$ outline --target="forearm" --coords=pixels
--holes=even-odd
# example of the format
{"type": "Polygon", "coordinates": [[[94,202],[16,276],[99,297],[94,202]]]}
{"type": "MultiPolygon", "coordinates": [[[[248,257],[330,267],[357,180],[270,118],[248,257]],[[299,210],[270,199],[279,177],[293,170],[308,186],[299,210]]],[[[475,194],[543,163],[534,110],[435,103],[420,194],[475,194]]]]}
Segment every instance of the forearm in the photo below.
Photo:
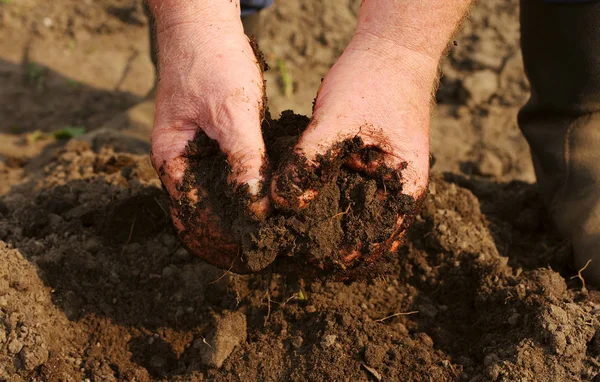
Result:
{"type": "Polygon", "coordinates": [[[151,32],[151,42],[153,46],[153,62],[157,67],[162,68],[171,63],[177,63],[194,55],[193,51],[197,51],[201,45],[206,44],[211,40],[220,41],[227,35],[238,35],[243,29],[240,18],[239,0],[145,0],[146,11],[149,17],[151,32]]]}
{"type": "Polygon", "coordinates": [[[369,36],[370,38],[388,40],[391,45],[420,54],[434,61],[439,61],[447,47],[449,41],[456,31],[467,12],[472,0],[363,0],[359,13],[356,34],[369,36]]]}
{"type": "Polygon", "coordinates": [[[180,25],[184,25],[190,23],[204,27],[218,27],[222,25],[236,25],[240,24],[240,0],[146,0],[147,6],[154,20],[158,33],[165,29],[180,25]]]}

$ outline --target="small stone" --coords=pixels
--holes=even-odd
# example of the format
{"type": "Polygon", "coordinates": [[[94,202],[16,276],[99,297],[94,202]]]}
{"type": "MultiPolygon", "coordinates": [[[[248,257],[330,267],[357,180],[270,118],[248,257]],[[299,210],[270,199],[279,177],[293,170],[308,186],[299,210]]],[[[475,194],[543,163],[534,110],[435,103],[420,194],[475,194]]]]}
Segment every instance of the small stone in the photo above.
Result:
{"type": "Polygon", "coordinates": [[[168,266],[163,269],[162,274],[163,277],[166,278],[172,277],[175,273],[176,269],[174,266],[168,266]]]}
{"type": "Polygon", "coordinates": [[[290,341],[291,346],[296,349],[300,348],[302,345],[304,340],[303,339],[301,336],[294,336],[290,341]]]}
{"type": "Polygon", "coordinates": [[[381,381],[382,380],[382,376],[377,370],[373,368],[368,366],[369,365],[362,364],[362,365],[377,381],[381,381]]]}
{"type": "Polygon", "coordinates": [[[567,341],[566,337],[564,333],[560,331],[559,331],[552,333],[550,336],[550,341],[549,341],[555,354],[560,355],[561,355],[565,352],[567,345],[567,341]]]}
{"type": "Polygon", "coordinates": [[[307,307],[306,305],[305,311],[308,313],[312,313],[316,312],[316,307],[312,305],[308,305],[307,307]]]}
{"type": "Polygon", "coordinates": [[[509,319],[507,320],[510,325],[513,326],[517,325],[520,319],[521,315],[518,313],[514,313],[511,317],[507,318],[509,319]]]}
{"type": "Polygon", "coordinates": [[[162,240],[163,244],[169,248],[173,248],[177,242],[177,240],[174,235],[168,234],[164,234],[162,238],[162,240]]]}
{"type": "Polygon", "coordinates": [[[334,345],[337,339],[337,336],[335,335],[325,335],[321,341],[320,343],[323,348],[328,348],[334,345]]]}
{"type": "Polygon", "coordinates": [[[428,335],[426,333],[420,332],[422,333],[416,333],[414,336],[415,340],[420,340],[421,343],[428,347],[433,347],[434,343],[433,339],[428,335]]]}
{"type": "Polygon", "coordinates": [[[153,355],[150,360],[150,366],[155,369],[159,370],[165,367],[166,363],[167,363],[165,359],[157,355],[153,355]]]}
{"type": "Polygon", "coordinates": [[[487,102],[497,91],[499,86],[498,77],[494,71],[488,69],[486,70],[479,71],[464,79],[462,85],[467,94],[467,103],[471,105],[478,105],[487,102]]]}
{"type": "Polygon", "coordinates": [[[215,327],[206,338],[206,340],[200,348],[200,360],[203,365],[220,368],[223,363],[232,352],[234,348],[246,340],[247,335],[246,326],[246,316],[240,312],[227,312],[216,318],[216,322],[215,327]]]}
{"type": "Polygon", "coordinates": [[[25,370],[30,371],[45,363],[48,359],[48,350],[43,346],[36,345],[35,348],[24,347],[20,353],[21,361],[25,370]]]}
{"type": "Polygon", "coordinates": [[[14,339],[8,343],[8,352],[12,354],[16,354],[20,352],[24,346],[22,342],[16,339],[14,339]]]}
{"type": "Polygon", "coordinates": [[[366,363],[373,367],[379,366],[382,362],[386,354],[387,349],[382,346],[370,343],[366,345],[364,354],[366,363]]]}
{"type": "Polygon", "coordinates": [[[504,171],[504,165],[499,157],[494,153],[488,150],[483,155],[480,161],[477,165],[477,168],[480,175],[487,176],[494,176],[498,177],[503,175],[504,171]]]}
{"type": "Polygon", "coordinates": [[[174,255],[178,260],[183,260],[181,261],[187,260],[191,257],[190,256],[188,252],[185,248],[181,248],[177,250],[174,255]]]}
{"type": "Polygon", "coordinates": [[[496,353],[488,353],[484,358],[483,362],[486,367],[491,365],[496,362],[499,361],[499,358],[496,353]]]}
{"type": "Polygon", "coordinates": [[[419,313],[426,317],[430,318],[434,318],[438,313],[437,309],[434,305],[430,304],[425,304],[419,307],[419,313]]]}
{"type": "Polygon", "coordinates": [[[91,253],[95,254],[101,246],[101,244],[98,239],[92,237],[85,241],[82,246],[83,249],[91,253]]]}

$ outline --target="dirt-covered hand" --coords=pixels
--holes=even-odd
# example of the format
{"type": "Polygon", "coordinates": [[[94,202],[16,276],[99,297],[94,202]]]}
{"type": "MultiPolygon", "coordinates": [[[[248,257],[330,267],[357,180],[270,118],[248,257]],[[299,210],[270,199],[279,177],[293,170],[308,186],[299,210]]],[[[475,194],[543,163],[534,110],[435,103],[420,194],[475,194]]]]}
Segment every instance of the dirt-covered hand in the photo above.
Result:
{"type": "MultiPolygon", "coordinates": [[[[347,267],[359,261],[374,261],[383,251],[397,248],[403,232],[411,222],[420,201],[426,192],[429,170],[429,131],[431,96],[437,69],[437,62],[402,48],[389,41],[366,34],[356,33],[352,41],[324,79],[319,90],[311,122],[297,144],[294,155],[276,171],[271,184],[271,198],[276,207],[296,211],[304,208],[317,197],[321,188],[329,182],[335,181],[341,167],[362,173],[377,183],[376,198],[380,200],[397,198],[401,194],[411,196],[414,203],[411,211],[399,214],[391,223],[394,227],[388,232],[394,232],[387,240],[377,243],[360,242],[339,250],[339,260],[347,267]]],[[[397,206],[396,200],[377,204],[380,209],[397,206]]],[[[345,218],[351,219],[353,205],[350,205],[345,218]]]]}
{"type": "Polygon", "coordinates": [[[266,167],[265,150],[260,128],[263,109],[264,86],[262,72],[250,43],[243,30],[239,15],[238,1],[230,2],[216,2],[212,5],[189,2],[176,7],[150,5],[155,16],[159,59],[159,79],[156,98],[155,122],[152,137],[152,162],[171,198],[171,216],[181,238],[191,251],[215,265],[240,271],[236,263],[237,246],[219,224],[219,218],[210,206],[205,190],[196,187],[195,174],[190,169],[190,158],[198,156],[213,155],[216,147],[222,151],[231,170],[227,175],[232,190],[247,194],[248,203],[244,207],[250,218],[261,219],[269,210],[269,199],[262,190],[263,172],[266,167]]]}

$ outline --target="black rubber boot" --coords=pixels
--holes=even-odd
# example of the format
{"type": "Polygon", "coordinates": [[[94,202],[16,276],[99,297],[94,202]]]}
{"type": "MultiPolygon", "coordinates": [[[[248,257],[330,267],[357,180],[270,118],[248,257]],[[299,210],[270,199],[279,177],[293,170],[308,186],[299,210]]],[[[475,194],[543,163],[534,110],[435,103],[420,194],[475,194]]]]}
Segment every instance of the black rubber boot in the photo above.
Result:
{"type": "Polygon", "coordinates": [[[526,73],[531,84],[531,98],[519,113],[519,124],[530,146],[539,186],[558,229],[566,237],[572,240],[575,258],[575,267],[580,270],[591,260],[583,274],[587,281],[600,286],[600,2],[561,4],[530,0],[521,0],[521,41],[526,73]]]}
{"type": "Polygon", "coordinates": [[[257,12],[247,16],[242,17],[242,21],[244,29],[245,34],[249,37],[253,38],[257,40],[260,38],[260,27],[261,13],[257,12]]]}

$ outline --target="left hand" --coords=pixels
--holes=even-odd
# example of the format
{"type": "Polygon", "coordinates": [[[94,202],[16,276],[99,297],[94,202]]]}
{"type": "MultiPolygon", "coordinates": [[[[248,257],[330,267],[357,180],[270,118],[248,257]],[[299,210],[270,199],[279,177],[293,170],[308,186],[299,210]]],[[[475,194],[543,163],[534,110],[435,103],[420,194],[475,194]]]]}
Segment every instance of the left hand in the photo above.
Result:
{"type": "MultiPolygon", "coordinates": [[[[304,209],[317,195],[321,186],[302,174],[313,174],[319,165],[317,158],[333,149],[329,157],[338,155],[333,148],[338,143],[357,136],[362,139],[366,147],[376,148],[382,155],[368,162],[355,155],[343,164],[352,170],[361,172],[376,179],[379,170],[385,167],[399,172],[402,176],[402,193],[412,196],[416,201],[422,199],[427,189],[429,173],[429,129],[432,95],[437,72],[437,63],[430,58],[402,48],[387,40],[377,39],[365,34],[355,34],[354,38],[324,79],[318,93],[312,120],[295,148],[295,152],[303,159],[286,163],[276,172],[271,185],[271,199],[276,207],[291,210],[304,209]],[[290,199],[290,192],[296,197],[290,199]]],[[[386,250],[393,250],[398,247],[404,231],[412,216],[398,216],[395,232],[387,241],[378,244],[365,261],[373,260],[386,250]]],[[[356,248],[342,248],[340,256],[347,266],[361,257],[361,242],[356,248]]],[[[390,197],[389,190],[378,189],[379,198],[390,197]]]]}

